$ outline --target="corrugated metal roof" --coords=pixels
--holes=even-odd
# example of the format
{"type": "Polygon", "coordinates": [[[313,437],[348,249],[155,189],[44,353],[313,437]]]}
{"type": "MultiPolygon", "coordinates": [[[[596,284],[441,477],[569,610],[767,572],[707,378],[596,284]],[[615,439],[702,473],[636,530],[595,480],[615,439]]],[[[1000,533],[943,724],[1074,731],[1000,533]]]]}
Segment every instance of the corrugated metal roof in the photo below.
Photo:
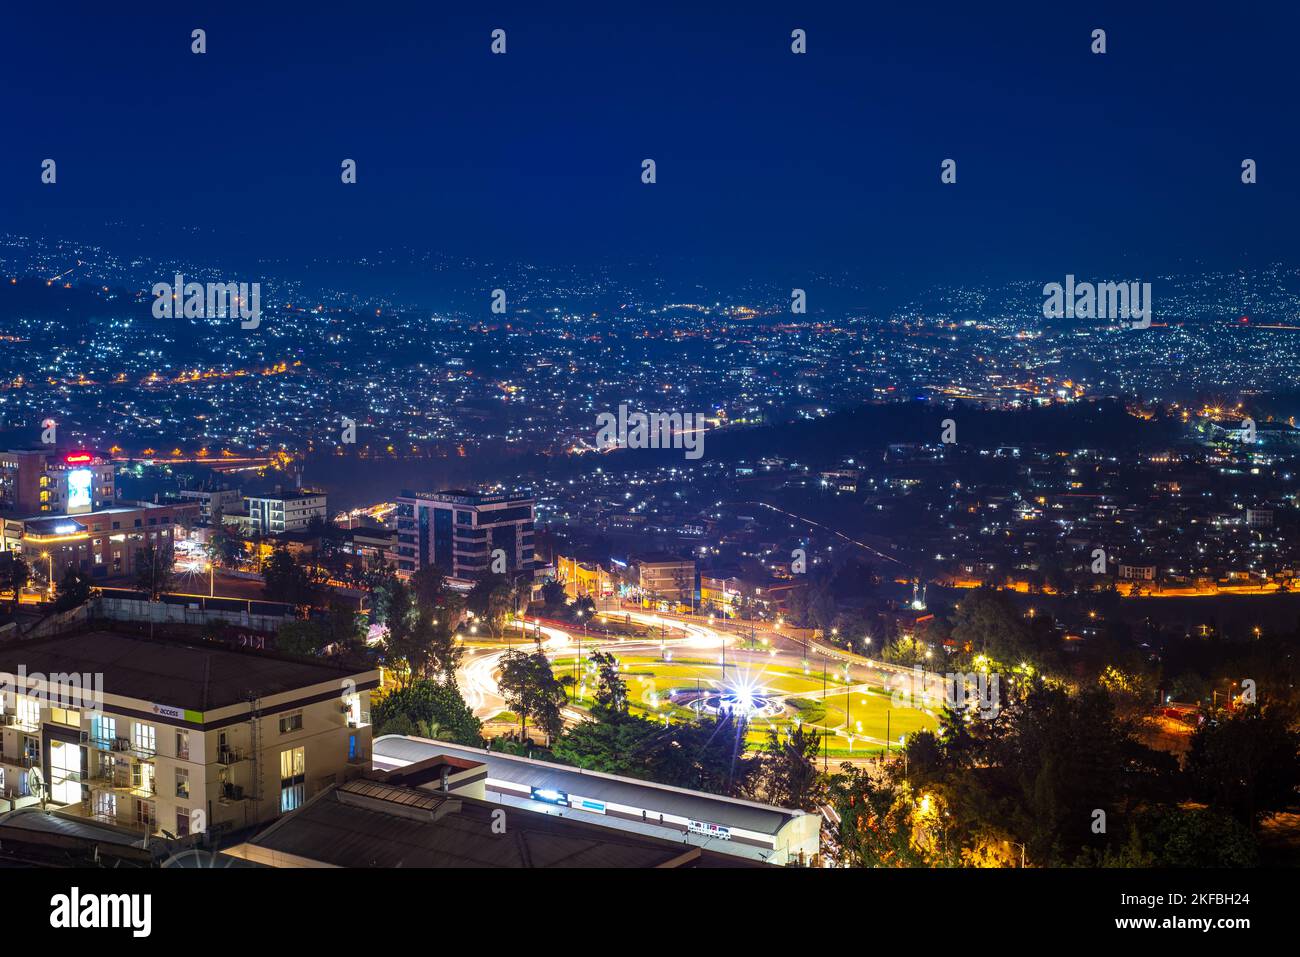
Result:
{"type": "Polygon", "coordinates": [[[123,830],[100,825],[90,819],[77,819],[45,812],[37,807],[28,807],[0,814],[0,828],[9,828],[62,835],[100,843],[139,847],[146,846],[142,835],[128,833],[123,830]]]}

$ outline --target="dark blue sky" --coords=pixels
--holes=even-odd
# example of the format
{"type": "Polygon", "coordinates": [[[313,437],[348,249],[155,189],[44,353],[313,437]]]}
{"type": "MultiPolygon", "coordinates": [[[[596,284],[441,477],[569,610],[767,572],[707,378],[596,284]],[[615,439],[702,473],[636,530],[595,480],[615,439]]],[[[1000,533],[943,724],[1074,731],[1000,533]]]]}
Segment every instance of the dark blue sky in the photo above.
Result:
{"type": "Polygon", "coordinates": [[[0,229],[82,239],[108,239],[145,253],[349,258],[401,244],[482,258],[569,262],[687,256],[718,272],[784,280],[817,267],[920,280],[1122,272],[1144,276],[1169,268],[1225,268],[1296,259],[1300,166],[1293,49],[1300,18],[1285,5],[1140,4],[978,4],[732,4],[705,12],[694,3],[457,5],[422,3],[294,4],[311,13],[281,13],[278,2],[133,3],[129,14],[101,4],[10,5],[0,17],[0,229]],[[945,156],[958,160],[958,185],[941,186],[938,166],[945,156]],[[808,30],[809,54],[793,56],[788,35],[795,26],[808,30]],[[508,30],[508,55],[489,55],[489,31],[508,30]],[[359,185],[338,182],[344,156],[359,161],[359,185]],[[38,183],[44,157],[59,161],[57,187],[38,183]],[[1258,160],[1260,184],[1240,185],[1240,161],[1258,160]],[[1108,30],[1108,54],[1088,52],[1092,27],[1108,30]],[[193,27],[208,30],[208,54],[189,53],[193,27]],[[640,161],[657,160],[659,183],[640,184],[640,161]]]}

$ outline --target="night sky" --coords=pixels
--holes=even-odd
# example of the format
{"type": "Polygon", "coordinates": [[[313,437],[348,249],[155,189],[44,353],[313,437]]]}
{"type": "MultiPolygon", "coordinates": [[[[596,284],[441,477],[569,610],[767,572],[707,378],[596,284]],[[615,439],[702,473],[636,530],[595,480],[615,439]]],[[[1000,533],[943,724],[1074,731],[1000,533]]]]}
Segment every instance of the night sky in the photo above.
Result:
{"type": "Polygon", "coordinates": [[[1296,260],[1300,167],[1293,48],[1300,17],[1285,5],[1219,5],[1212,16],[1189,4],[1022,4],[989,12],[974,4],[737,4],[706,13],[686,3],[464,5],[375,3],[310,5],[317,13],[288,14],[276,3],[186,4],[208,12],[173,12],[167,4],[130,4],[130,14],[95,4],[11,4],[0,17],[0,102],[4,117],[0,170],[0,231],[105,242],[126,253],[286,258],[359,257],[401,245],[478,258],[568,263],[685,258],[725,274],[797,279],[814,268],[928,280],[1233,268],[1296,260]],[[1259,161],[1259,184],[1242,186],[1239,165],[1246,156],[1259,161]],[[358,160],[359,185],[340,184],[340,161],[358,160]],[[808,30],[808,55],[790,53],[790,30],[808,30]],[[58,160],[58,186],[40,184],[40,162],[58,160]],[[491,56],[489,33],[507,29],[508,54],[491,56]],[[957,185],[939,183],[940,161],[958,160],[957,185]],[[1094,26],[1109,33],[1104,57],[1088,50],[1094,26]],[[641,159],[658,162],[658,184],[640,183],[641,159]],[[207,55],[189,52],[194,27],[207,29],[207,55]]]}

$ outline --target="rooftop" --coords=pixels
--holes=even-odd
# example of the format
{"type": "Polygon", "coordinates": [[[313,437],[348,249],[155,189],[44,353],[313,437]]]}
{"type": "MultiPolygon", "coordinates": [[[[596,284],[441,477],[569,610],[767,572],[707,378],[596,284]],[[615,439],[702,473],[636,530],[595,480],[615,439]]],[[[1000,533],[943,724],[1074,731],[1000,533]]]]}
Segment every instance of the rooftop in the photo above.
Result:
{"type": "Polygon", "coordinates": [[[358,673],[357,669],[288,659],[216,645],[144,637],[103,630],[0,644],[0,672],[13,675],[23,666],[28,674],[103,673],[103,693],[202,712],[247,701],[250,695],[265,697],[328,682],[338,682],[342,676],[358,673]]]}
{"type": "Polygon", "coordinates": [[[343,867],[630,868],[721,866],[752,866],[748,862],[679,843],[617,831],[561,817],[513,810],[494,803],[460,795],[360,779],[341,786],[332,786],[230,853],[272,864],[277,854],[343,867]],[[497,823],[503,810],[506,816],[504,834],[497,823]]]}
{"type": "Polygon", "coordinates": [[[489,778],[529,787],[548,788],[607,802],[637,807],[774,836],[791,820],[806,813],[745,800],[704,793],[621,776],[592,771],[475,748],[398,735],[384,735],[374,740],[372,750],[376,767],[396,767],[438,756],[481,762],[487,766],[489,778]]]}

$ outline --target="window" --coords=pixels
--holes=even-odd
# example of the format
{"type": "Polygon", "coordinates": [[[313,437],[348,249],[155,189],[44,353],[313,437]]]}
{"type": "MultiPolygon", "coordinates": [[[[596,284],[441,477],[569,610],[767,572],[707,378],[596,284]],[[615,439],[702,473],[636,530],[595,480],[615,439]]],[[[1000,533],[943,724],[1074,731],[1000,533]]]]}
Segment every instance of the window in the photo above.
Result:
{"type": "Polygon", "coordinates": [[[154,726],[136,721],[134,728],[134,746],[137,751],[148,753],[156,753],[156,730],[154,726]]]}
{"type": "Polygon", "coordinates": [[[131,765],[131,782],[132,788],[146,795],[154,794],[155,769],[149,764],[137,762],[131,765]]]}
{"type": "Polygon", "coordinates": [[[303,716],[301,711],[281,716],[279,720],[279,727],[281,735],[303,729],[303,716]]]}
{"type": "Polygon", "coordinates": [[[79,728],[81,721],[81,715],[79,711],[57,707],[51,708],[51,721],[55,723],[79,728]]]}
{"type": "Polygon", "coordinates": [[[96,816],[114,823],[117,817],[117,795],[107,791],[97,791],[96,796],[95,812],[96,816]]]}
{"type": "Polygon", "coordinates": [[[100,715],[92,716],[91,726],[92,730],[92,738],[96,744],[106,747],[110,746],[116,737],[116,721],[114,717],[100,715]]]}
{"type": "Polygon", "coordinates": [[[186,799],[190,798],[189,774],[189,770],[184,768],[175,768],[176,797],[186,799]]]}
{"type": "Polygon", "coordinates": [[[176,833],[178,837],[184,837],[190,835],[190,813],[189,809],[183,808],[178,808],[176,812],[176,833]]]}
{"type": "Polygon", "coordinates": [[[280,759],[281,771],[281,813],[294,810],[302,805],[305,795],[305,750],[302,746],[282,751],[280,759]]]}
{"type": "Polygon", "coordinates": [[[152,830],[156,828],[156,805],[152,802],[141,800],[136,800],[136,823],[152,830]]]}
{"type": "Polygon", "coordinates": [[[37,698],[26,695],[18,695],[17,706],[18,723],[23,726],[31,728],[39,727],[40,720],[40,702],[37,698]]]}
{"type": "Polygon", "coordinates": [[[190,755],[189,750],[189,731],[177,731],[175,741],[175,750],[176,758],[180,760],[189,760],[190,755]]]}

